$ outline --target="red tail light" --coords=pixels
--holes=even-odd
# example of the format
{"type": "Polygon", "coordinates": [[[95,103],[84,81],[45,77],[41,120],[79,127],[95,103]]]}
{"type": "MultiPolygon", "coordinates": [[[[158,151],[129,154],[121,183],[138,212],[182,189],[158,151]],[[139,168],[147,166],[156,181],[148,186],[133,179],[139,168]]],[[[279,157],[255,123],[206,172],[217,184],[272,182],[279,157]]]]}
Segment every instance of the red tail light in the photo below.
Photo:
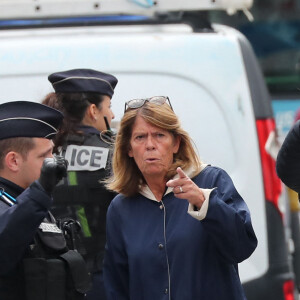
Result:
{"type": "Polygon", "coordinates": [[[287,280],[289,281],[285,281],[283,285],[284,299],[287,300],[292,300],[296,299],[294,297],[294,284],[292,280],[287,280]]]}
{"type": "Polygon", "coordinates": [[[256,123],[258,135],[260,152],[262,164],[263,179],[264,183],[264,188],[265,196],[267,200],[273,203],[280,213],[282,217],[282,215],[278,206],[278,200],[281,193],[282,187],[281,182],[276,173],[275,164],[275,160],[267,153],[265,149],[265,145],[270,133],[275,130],[275,123],[274,119],[266,119],[264,120],[257,120],[256,123]]]}

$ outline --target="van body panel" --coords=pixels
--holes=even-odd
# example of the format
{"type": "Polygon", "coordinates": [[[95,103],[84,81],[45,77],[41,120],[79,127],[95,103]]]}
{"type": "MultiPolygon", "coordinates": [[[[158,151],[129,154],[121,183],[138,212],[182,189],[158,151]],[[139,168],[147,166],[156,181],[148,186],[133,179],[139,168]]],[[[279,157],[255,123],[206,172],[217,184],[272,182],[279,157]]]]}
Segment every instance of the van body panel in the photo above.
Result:
{"type": "Polygon", "coordinates": [[[180,118],[183,126],[190,134],[194,141],[201,159],[206,163],[219,166],[226,170],[232,178],[237,189],[249,207],[255,232],[258,238],[258,247],[250,258],[238,265],[242,282],[247,282],[264,276],[269,268],[269,246],[267,216],[258,140],[255,122],[256,118],[272,116],[268,101],[267,92],[259,82],[263,79],[259,69],[253,62],[254,57],[251,47],[244,41],[241,34],[224,26],[216,26],[216,32],[208,33],[195,33],[186,25],[140,25],[138,26],[106,26],[16,30],[0,31],[0,102],[20,100],[41,101],[45,95],[53,90],[47,79],[48,75],[54,72],[77,68],[91,68],[114,74],[119,80],[112,102],[112,108],[115,114],[115,125],[123,115],[125,101],[135,98],[143,98],[158,95],[168,95],[175,112],[180,118]]]}

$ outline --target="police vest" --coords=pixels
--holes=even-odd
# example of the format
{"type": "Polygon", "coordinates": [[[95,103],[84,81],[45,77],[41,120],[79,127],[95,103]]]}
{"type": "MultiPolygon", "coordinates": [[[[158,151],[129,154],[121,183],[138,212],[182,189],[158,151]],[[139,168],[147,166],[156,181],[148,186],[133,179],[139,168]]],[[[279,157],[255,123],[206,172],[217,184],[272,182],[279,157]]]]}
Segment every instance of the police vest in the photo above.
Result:
{"type": "Polygon", "coordinates": [[[66,243],[62,230],[57,227],[54,217],[49,212],[49,217],[44,219],[38,229],[33,244],[29,246],[31,247],[30,255],[23,260],[23,265],[25,282],[26,298],[28,300],[77,300],[84,299],[86,293],[90,287],[90,279],[87,271],[85,262],[80,254],[73,250],[67,250],[66,243]]]}
{"type": "Polygon", "coordinates": [[[110,169],[111,154],[110,150],[111,146],[105,142],[101,140],[100,135],[94,134],[82,135],[84,136],[76,135],[72,135],[68,136],[67,140],[64,145],[60,154],[69,162],[68,171],[96,171],[102,169],[110,169]]]}
{"type": "Polygon", "coordinates": [[[101,181],[110,175],[111,156],[112,150],[110,145],[102,141],[98,134],[90,134],[82,136],[76,135],[69,136],[63,148],[61,153],[69,162],[67,178],[57,186],[54,192],[54,202],[52,211],[56,219],[62,222],[69,217],[79,222],[81,226],[81,230],[75,239],[68,240],[68,246],[76,249],[82,254],[88,266],[88,270],[92,272],[96,272],[102,269],[102,264],[104,253],[104,249],[106,238],[105,232],[106,214],[109,205],[115,194],[107,190],[101,181]]]}

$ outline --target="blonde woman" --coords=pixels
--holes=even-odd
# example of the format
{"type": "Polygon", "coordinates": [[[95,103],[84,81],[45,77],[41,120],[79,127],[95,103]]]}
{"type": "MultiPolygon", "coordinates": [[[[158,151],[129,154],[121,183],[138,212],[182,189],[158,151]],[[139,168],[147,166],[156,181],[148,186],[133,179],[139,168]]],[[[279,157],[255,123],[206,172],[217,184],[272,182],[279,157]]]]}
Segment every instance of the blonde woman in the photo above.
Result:
{"type": "Polygon", "coordinates": [[[153,97],[145,99],[135,99],[127,102],[116,140],[113,162],[113,170],[114,176],[108,184],[109,188],[119,193],[110,204],[107,216],[107,241],[104,265],[104,282],[108,299],[153,300],[167,299],[178,300],[240,300],[245,298],[238,272],[238,263],[248,258],[257,247],[257,240],[251,224],[250,214],[246,204],[236,190],[228,174],[222,169],[203,164],[196,154],[190,137],[181,127],[179,120],[173,111],[168,97],[153,97]]]}

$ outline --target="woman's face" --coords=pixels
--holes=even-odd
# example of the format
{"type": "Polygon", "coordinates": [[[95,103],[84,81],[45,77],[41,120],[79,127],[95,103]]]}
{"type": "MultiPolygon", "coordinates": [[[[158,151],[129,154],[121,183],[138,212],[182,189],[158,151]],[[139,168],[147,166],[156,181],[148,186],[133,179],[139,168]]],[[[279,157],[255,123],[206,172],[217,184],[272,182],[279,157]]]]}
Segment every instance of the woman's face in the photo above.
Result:
{"type": "Polygon", "coordinates": [[[133,126],[130,142],[130,148],[128,155],[134,159],[138,167],[146,180],[149,178],[164,178],[170,167],[173,162],[173,155],[178,151],[180,142],[179,137],[175,139],[172,134],[165,130],[161,129],[146,122],[142,117],[138,116],[133,126]]]}
{"type": "Polygon", "coordinates": [[[101,107],[102,108],[97,110],[96,121],[97,119],[95,126],[99,131],[107,130],[107,127],[104,120],[104,116],[106,116],[108,122],[111,127],[111,122],[114,117],[115,117],[113,111],[112,113],[111,104],[111,99],[109,96],[105,95],[104,94],[104,99],[102,102],[101,107]]]}

